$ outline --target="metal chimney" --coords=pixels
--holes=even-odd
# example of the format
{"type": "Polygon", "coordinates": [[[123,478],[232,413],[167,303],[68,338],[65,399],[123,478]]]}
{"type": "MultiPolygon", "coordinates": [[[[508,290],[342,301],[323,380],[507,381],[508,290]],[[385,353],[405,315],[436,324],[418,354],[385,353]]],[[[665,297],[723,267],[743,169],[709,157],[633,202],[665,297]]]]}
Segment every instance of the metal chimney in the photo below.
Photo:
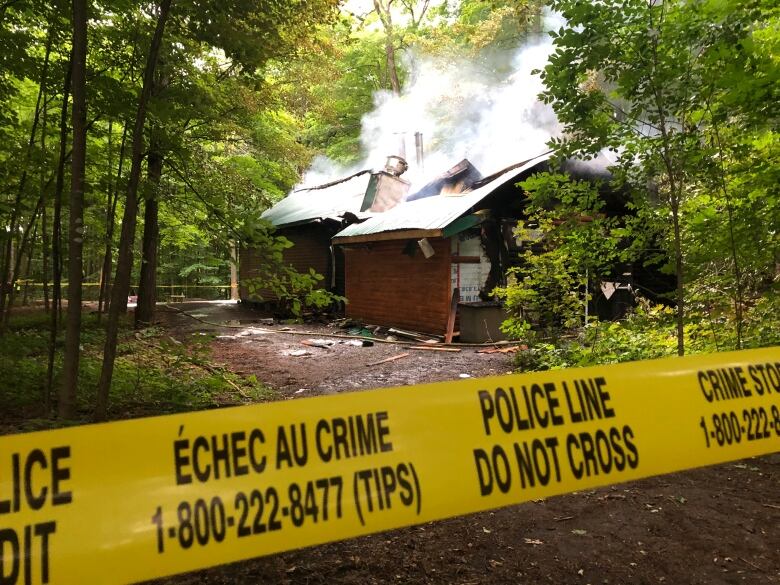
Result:
{"type": "Polygon", "coordinates": [[[408,164],[405,159],[396,155],[388,156],[384,170],[372,172],[360,211],[384,212],[394,207],[404,199],[410,187],[410,183],[399,176],[408,169],[408,164]]]}
{"type": "Polygon", "coordinates": [[[415,132],[416,162],[417,166],[420,170],[424,170],[424,157],[423,140],[423,136],[421,132],[415,132]]]}

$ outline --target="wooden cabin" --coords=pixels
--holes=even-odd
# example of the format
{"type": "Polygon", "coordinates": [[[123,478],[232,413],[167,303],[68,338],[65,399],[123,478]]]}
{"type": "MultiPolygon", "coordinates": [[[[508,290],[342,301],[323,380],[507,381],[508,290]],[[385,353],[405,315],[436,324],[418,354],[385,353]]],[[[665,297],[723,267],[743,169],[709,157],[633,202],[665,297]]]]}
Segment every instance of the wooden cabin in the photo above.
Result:
{"type": "MultiPolygon", "coordinates": [[[[318,186],[294,191],[263,214],[262,218],[270,222],[276,229],[275,233],[288,239],[293,245],[282,253],[284,262],[299,272],[306,273],[313,269],[324,277],[319,286],[342,296],[345,292],[342,250],[332,247],[332,237],[351,223],[391,209],[404,199],[409,189],[409,183],[400,176],[406,169],[406,163],[401,157],[389,157],[385,169],[373,172],[363,171],[341,180],[318,186]]],[[[242,301],[257,304],[272,305],[278,300],[273,292],[267,288],[247,285],[254,279],[258,279],[263,272],[263,251],[245,244],[240,250],[239,265],[239,296],[242,301]]]]}

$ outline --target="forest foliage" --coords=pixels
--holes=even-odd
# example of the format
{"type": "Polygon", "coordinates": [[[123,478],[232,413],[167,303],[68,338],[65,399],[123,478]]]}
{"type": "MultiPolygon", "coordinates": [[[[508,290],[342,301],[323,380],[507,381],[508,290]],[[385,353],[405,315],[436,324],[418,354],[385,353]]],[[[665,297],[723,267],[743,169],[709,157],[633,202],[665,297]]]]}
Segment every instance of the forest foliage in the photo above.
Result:
{"type": "Polygon", "coordinates": [[[546,231],[545,252],[526,261],[532,269],[502,292],[514,314],[506,326],[511,332],[548,338],[538,353],[545,367],[618,361],[677,353],[757,347],[779,343],[780,193],[778,189],[778,110],[780,82],[777,53],[780,12],[775,3],[759,1],[599,2],[555,0],[550,4],[568,23],[553,33],[555,50],[541,74],[546,88],[540,98],[554,108],[564,133],[551,143],[557,156],[588,158],[608,149],[615,158],[613,183],[628,195],[628,212],[619,222],[600,213],[598,197],[588,196],[589,188],[554,173],[536,177],[523,184],[529,195],[529,219],[546,231]],[[583,322],[582,283],[614,278],[615,267],[629,263],[653,264],[674,278],[675,290],[660,297],[667,307],[642,306],[624,323],[583,322]],[[541,307],[556,314],[542,319],[544,327],[532,332],[526,314],[541,307]],[[563,218],[592,217],[592,221],[551,221],[563,218]],[[552,348],[568,357],[556,361],[552,348]],[[565,332],[577,335],[567,341],[560,336],[565,332]]]}

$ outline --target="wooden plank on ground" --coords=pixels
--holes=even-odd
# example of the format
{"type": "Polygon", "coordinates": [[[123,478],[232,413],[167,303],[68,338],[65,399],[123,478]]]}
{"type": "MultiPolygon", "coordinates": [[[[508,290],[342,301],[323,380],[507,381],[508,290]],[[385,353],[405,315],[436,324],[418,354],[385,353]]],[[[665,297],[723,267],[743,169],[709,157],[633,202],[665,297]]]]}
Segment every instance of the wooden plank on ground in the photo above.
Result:
{"type": "Polygon", "coordinates": [[[430,346],[412,346],[408,349],[415,350],[425,350],[429,351],[450,352],[461,352],[461,349],[457,348],[453,348],[430,346]]]}

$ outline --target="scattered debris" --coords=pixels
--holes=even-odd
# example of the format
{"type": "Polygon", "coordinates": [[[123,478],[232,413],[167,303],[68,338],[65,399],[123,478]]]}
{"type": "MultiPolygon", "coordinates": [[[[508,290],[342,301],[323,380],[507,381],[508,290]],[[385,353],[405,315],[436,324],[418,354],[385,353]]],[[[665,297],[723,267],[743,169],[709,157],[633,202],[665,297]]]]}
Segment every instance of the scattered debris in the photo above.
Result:
{"type": "Polygon", "coordinates": [[[542,541],[538,539],[524,538],[524,543],[527,544],[535,546],[539,546],[544,544],[543,541],[542,541]]]}
{"type": "Polygon", "coordinates": [[[519,351],[524,351],[529,348],[525,345],[521,345],[519,346],[513,346],[502,348],[498,348],[494,347],[477,350],[477,353],[488,354],[502,353],[503,354],[515,353],[519,351]]]}
{"type": "Polygon", "coordinates": [[[582,536],[587,534],[587,531],[582,529],[573,529],[572,528],[571,533],[575,535],[582,536]]]}
{"type": "Polygon", "coordinates": [[[399,329],[393,328],[388,329],[388,334],[398,336],[409,338],[424,343],[438,343],[439,341],[435,336],[399,329]]]}
{"type": "Polygon", "coordinates": [[[574,519],[574,516],[563,516],[561,517],[554,517],[553,520],[557,522],[569,520],[574,519]]]}
{"type": "Polygon", "coordinates": [[[243,330],[235,335],[241,337],[251,336],[264,335],[268,334],[273,332],[267,330],[255,328],[249,328],[243,330]]]}
{"type": "Polygon", "coordinates": [[[352,336],[369,337],[373,337],[373,332],[368,329],[360,327],[355,327],[357,328],[349,329],[347,333],[352,336]]]}
{"type": "Polygon", "coordinates": [[[350,340],[338,342],[344,345],[352,346],[357,347],[372,347],[374,344],[374,342],[367,339],[361,340],[350,340]]]}
{"type": "Polygon", "coordinates": [[[412,346],[408,349],[417,350],[437,351],[442,352],[461,352],[461,349],[457,348],[434,347],[432,346],[412,346]]]}
{"type": "Polygon", "coordinates": [[[282,355],[290,356],[295,357],[299,357],[309,355],[312,353],[306,350],[287,350],[282,352],[282,355]]]}
{"type": "Polygon", "coordinates": [[[298,390],[293,394],[300,394],[309,390],[306,388],[302,388],[298,390]]]}
{"type": "Polygon", "coordinates": [[[216,339],[227,340],[233,340],[237,339],[237,336],[231,335],[220,335],[216,336],[216,339]]]}
{"type": "Polygon", "coordinates": [[[308,339],[310,340],[305,340],[301,342],[304,345],[312,347],[317,347],[327,349],[336,344],[336,342],[332,340],[320,339],[308,339]]]}
{"type": "Polygon", "coordinates": [[[462,373],[464,374],[459,374],[459,378],[465,379],[467,378],[471,378],[471,376],[470,374],[462,373]]]}
{"type": "Polygon", "coordinates": [[[367,364],[367,366],[374,366],[390,362],[404,358],[410,355],[407,351],[406,353],[401,353],[378,361],[367,364]]]}

